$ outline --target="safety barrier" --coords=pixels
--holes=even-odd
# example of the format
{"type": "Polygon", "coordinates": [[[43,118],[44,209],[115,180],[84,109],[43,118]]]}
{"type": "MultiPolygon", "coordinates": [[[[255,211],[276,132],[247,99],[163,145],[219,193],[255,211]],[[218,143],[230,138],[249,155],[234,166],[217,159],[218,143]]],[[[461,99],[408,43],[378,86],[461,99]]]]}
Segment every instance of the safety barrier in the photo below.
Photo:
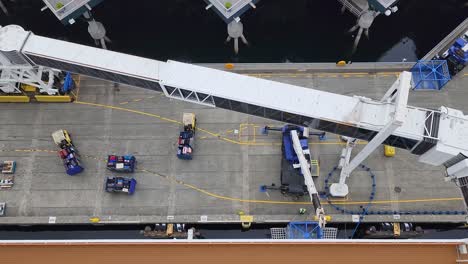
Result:
{"type": "Polygon", "coordinates": [[[62,103],[67,103],[72,102],[72,97],[68,95],[59,96],[53,95],[52,96],[46,95],[37,95],[34,97],[37,101],[38,102],[43,102],[62,103]]]}
{"type": "Polygon", "coordinates": [[[20,96],[0,96],[0,103],[26,103],[30,102],[30,98],[27,96],[22,95],[20,96]]]}

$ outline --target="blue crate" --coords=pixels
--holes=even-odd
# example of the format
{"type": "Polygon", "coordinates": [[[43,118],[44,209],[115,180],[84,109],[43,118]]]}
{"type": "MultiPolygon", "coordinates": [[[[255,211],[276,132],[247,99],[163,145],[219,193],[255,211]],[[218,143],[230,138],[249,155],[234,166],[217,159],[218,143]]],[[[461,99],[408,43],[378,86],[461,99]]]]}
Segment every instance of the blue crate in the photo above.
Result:
{"type": "Polygon", "coordinates": [[[436,60],[424,61],[420,60],[411,69],[413,81],[413,90],[441,90],[451,79],[448,67],[446,60],[436,60]]]}

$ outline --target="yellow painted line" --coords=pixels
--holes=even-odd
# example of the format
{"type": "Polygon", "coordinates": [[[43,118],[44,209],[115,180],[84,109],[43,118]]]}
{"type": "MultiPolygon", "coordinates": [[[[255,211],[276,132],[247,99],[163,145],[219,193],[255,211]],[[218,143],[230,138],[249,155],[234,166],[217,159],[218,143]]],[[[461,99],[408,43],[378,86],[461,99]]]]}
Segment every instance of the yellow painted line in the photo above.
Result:
{"type": "Polygon", "coordinates": [[[399,76],[400,72],[377,72],[376,75],[391,75],[398,74],[399,76]]]}
{"type": "Polygon", "coordinates": [[[128,102],[122,102],[118,104],[123,105],[130,103],[128,102]]]}
{"type": "MultiPolygon", "coordinates": [[[[305,205],[309,205],[312,203],[307,201],[302,202],[284,201],[262,200],[243,199],[239,198],[225,196],[210,192],[203,189],[197,187],[191,184],[181,182],[182,185],[214,198],[225,200],[247,203],[277,204],[286,204],[305,205]]],[[[426,199],[404,200],[385,200],[373,201],[372,204],[389,204],[412,203],[420,203],[435,202],[458,201],[462,201],[462,198],[454,198],[434,198],[426,199]]],[[[337,201],[333,204],[346,205],[364,205],[369,203],[369,201],[337,201]]]]}
{"type": "Polygon", "coordinates": [[[255,144],[256,140],[256,131],[255,126],[253,126],[254,130],[253,128],[253,141],[255,144]]]}
{"type": "Polygon", "coordinates": [[[241,138],[243,129],[243,125],[245,125],[243,123],[239,125],[239,129],[238,140],[240,142],[242,142],[241,138]]]}
{"type": "MultiPolygon", "coordinates": [[[[240,202],[247,203],[277,204],[304,205],[309,205],[312,203],[307,201],[300,202],[286,201],[266,200],[244,199],[233,197],[226,196],[217,194],[203,189],[194,185],[184,182],[174,177],[165,175],[152,171],[145,169],[139,169],[140,172],[145,172],[156,175],[165,179],[173,181],[188,188],[192,189],[201,193],[217,199],[240,202]]],[[[372,204],[388,204],[411,203],[443,202],[454,201],[463,201],[463,199],[459,197],[450,197],[446,198],[428,198],[418,199],[396,200],[380,200],[372,201],[372,204]]],[[[345,201],[341,199],[337,200],[333,200],[329,200],[335,204],[342,205],[359,205],[368,204],[370,201],[345,201]]],[[[42,152],[55,153],[56,151],[51,150],[35,149],[16,149],[15,152],[42,152]]],[[[91,158],[98,161],[104,161],[107,159],[100,159],[100,158],[88,155],[83,155],[84,157],[91,158]]],[[[3,149],[2,152],[6,152],[3,149]]]]}
{"type": "Polygon", "coordinates": [[[133,99],[133,102],[138,102],[144,99],[133,99]]]}
{"type": "Polygon", "coordinates": [[[159,115],[140,111],[131,109],[114,106],[101,104],[86,102],[85,102],[79,101],[81,102],[76,102],[76,104],[86,105],[99,107],[124,111],[130,112],[142,115],[158,118],[158,119],[173,123],[180,124],[182,124],[183,123],[176,120],[175,120],[163,117],[159,115]]]}
{"type": "Polygon", "coordinates": [[[79,86],[81,81],[81,75],[76,75],[78,76],[78,80],[76,81],[75,82],[77,86],[79,86]]]}
{"type": "Polygon", "coordinates": [[[265,74],[259,73],[243,74],[245,75],[255,77],[292,77],[290,78],[302,77],[306,76],[307,77],[311,77],[315,76],[320,77],[334,77],[352,75],[357,77],[361,77],[381,75],[398,75],[401,73],[399,72],[380,72],[376,73],[362,72],[326,72],[304,73],[284,73],[278,72],[280,73],[271,73],[265,74]]]}
{"type": "MultiPolygon", "coordinates": [[[[12,152],[41,152],[52,153],[56,153],[56,151],[51,150],[35,149],[14,149],[16,150],[12,150],[12,152]]],[[[6,152],[9,150],[4,151],[6,152]]]]}
{"type": "Polygon", "coordinates": [[[248,123],[242,123],[241,125],[240,123],[239,134],[238,139],[239,137],[239,142],[242,143],[251,144],[249,143],[255,144],[256,140],[256,128],[261,127],[259,126],[254,124],[248,123]],[[251,126],[253,129],[253,140],[242,140],[242,137],[249,137],[249,131],[247,132],[248,134],[246,135],[242,135],[242,131],[246,129],[250,129],[251,126]]]}
{"type": "MultiPolygon", "coordinates": [[[[198,187],[194,185],[184,182],[173,177],[162,175],[158,173],[147,170],[140,170],[142,171],[160,176],[164,178],[175,182],[188,188],[192,189],[208,196],[222,200],[233,201],[245,203],[275,204],[300,205],[309,205],[312,203],[306,201],[300,202],[288,201],[266,200],[244,199],[217,194],[198,187]]],[[[372,202],[372,204],[388,204],[411,203],[419,203],[436,202],[457,201],[461,201],[464,199],[457,197],[452,197],[450,198],[432,198],[424,199],[402,200],[377,200],[372,202]]],[[[370,201],[347,201],[339,200],[337,201],[331,200],[334,204],[343,205],[361,205],[368,204],[370,201]]]]}
{"type": "MultiPolygon", "coordinates": [[[[114,106],[95,103],[86,102],[80,101],[75,101],[76,104],[86,105],[117,110],[129,112],[133,113],[147,116],[157,118],[164,121],[177,124],[182,124],[182,122],[168,118],[158,115],[132,109],[114,106]]],[[[205,133],[212,136],[224,141],[227,142],[240,145],[259,146],[281,146],[281,142],[244,142],[239,140],[235,140],[222,136],[218,133],[213,132],[199,127],[197,127],[197,130],[205,133]]],[[[344,145],[347,143],[338,141],[336,142],[313,142],[309,144],[313,145],[344,145]]],[[[366,144],[366,142],[359,141],[358,144],[366,144]]],[[[238,134],[241,135],[241,130],[238,134]]],[[[240,125],[245,125],[244,123],[240,125]]],[[[253,125],[252,123],[248,125],[253,125]]]]}
{"type": "Polygon", "coordinates": [[[78,101],[79,100],[80,84],[81,79],[81,75],[78,75],[79,79],[77,84],[77,88],[76,92],[75,101],[78,101]]]}
{"type": "Polygon", "coordinates": [[[350,75],[376,75],[374,74],[373,74],[365,72],[351,72],[349,73],[340,73],[338,74],[342,74],[345,75],[343,74],[350,75]]]}

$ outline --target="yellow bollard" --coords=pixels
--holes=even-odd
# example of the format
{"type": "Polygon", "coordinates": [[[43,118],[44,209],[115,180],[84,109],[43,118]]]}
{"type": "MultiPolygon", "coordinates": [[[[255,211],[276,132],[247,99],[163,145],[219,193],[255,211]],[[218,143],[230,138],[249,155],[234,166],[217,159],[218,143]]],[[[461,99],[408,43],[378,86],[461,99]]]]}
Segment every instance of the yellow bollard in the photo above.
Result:
{"type": "Polygon", "coordinates": [[[91,223],[99,223],[100,222],[100,218],[96,217],[91,218],[89,219],[91,223]]]}
{"type": "Polygon", "coordinates": [[[342,60],[340,61],[339,61],[335,64],[338,66],[346,66],[346,62],[342,60]]]}

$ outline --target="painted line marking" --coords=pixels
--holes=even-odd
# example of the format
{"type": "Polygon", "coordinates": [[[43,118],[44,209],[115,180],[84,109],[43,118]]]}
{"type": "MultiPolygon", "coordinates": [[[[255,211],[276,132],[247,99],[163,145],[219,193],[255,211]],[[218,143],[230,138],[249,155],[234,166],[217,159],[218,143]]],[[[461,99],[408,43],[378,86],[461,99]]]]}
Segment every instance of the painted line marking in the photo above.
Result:
{"type": "MultiPolygon", "coordinates": [[[[76,95],[75,97],[75,101],[78,101],[79,99],[79,95],[81,86],[79,85],[80,81],[79,81],[77,85],[76,95]]],[[[81,80],[80,75],[77,76],[79,76],[79,80],[81,80]]]]}
{"type": "MultiPolygon", "coordinates": [[[[92,106],[111,109],[129,112],[156,118],[165,121],[172,123],[181,125],[182,122],[155,114],[153,114],[141,111],[116,106],[93,103],[80,101],[76,101],[75,104],[87,105],[92,106]]],[[[240,140],[241,132],[239,130],[239,140],[235,140],[222,136],[218,133],[213,132],[199,127],[197,127],[197,131],[198,130],[221,140],[231,143],[240,145],[257,146],[281,146],[281,142],[256,142],[250,141],[246,142],[240,140]]],[[[344,145],[347,143],[338,141],[334,142],[333,141],[329,142],[314,142],[308,143],[311,145],[344,145]]],[[[240,128],[243,129],[248,128],[246,127],[242,128],[247,124],[244,124],[240,124],[240,128]]],[[[366,144],[368,143],[360,141],[356,144],[366,144]]],[[[248,124],[249,125],[258,125],[256,124],[248,124]]]]}
{"type": "MultiPolygon", "coordinates": [[[[248,203],[277,204],[285,204],[306,205],[310,205],[311,202],[304,201],[298,202],[288,201],[243,199],[232,197],[220,195],[206,190],[180,180],[173,176],[164,175],[157,172],[151,171],[147,169],[142,168],[137,170],[139,171],[155,175],[168,180],[176,182],[176,183],[204,194],[218,199],[233,201],[248,203]]],[[[391,200],[377,200],[370,202],[373,204],[388,204],[411,203],[441,202],[454,201],[463,201],[463,198],[457,197],[448,197],[444,198],[429,198],[413,199],[391,200]]],[[[357,205],[368,204],[370,201],[357,201],[338,199],[330,199],[329,201],[335,204],[340,205],[357,205]]],[[[17,149],[12,151],[25,152],[34,152],[36,151],[53,153],[57,152],[52,150],[30,149],[17,149]]],[[[99,161],[105,162],[107,159],[102,159],[89,155],[83,155],[83,157],[90,158],[99,161]]],[[[6,150],[1,150],[2,153],[6,150]]]]}

